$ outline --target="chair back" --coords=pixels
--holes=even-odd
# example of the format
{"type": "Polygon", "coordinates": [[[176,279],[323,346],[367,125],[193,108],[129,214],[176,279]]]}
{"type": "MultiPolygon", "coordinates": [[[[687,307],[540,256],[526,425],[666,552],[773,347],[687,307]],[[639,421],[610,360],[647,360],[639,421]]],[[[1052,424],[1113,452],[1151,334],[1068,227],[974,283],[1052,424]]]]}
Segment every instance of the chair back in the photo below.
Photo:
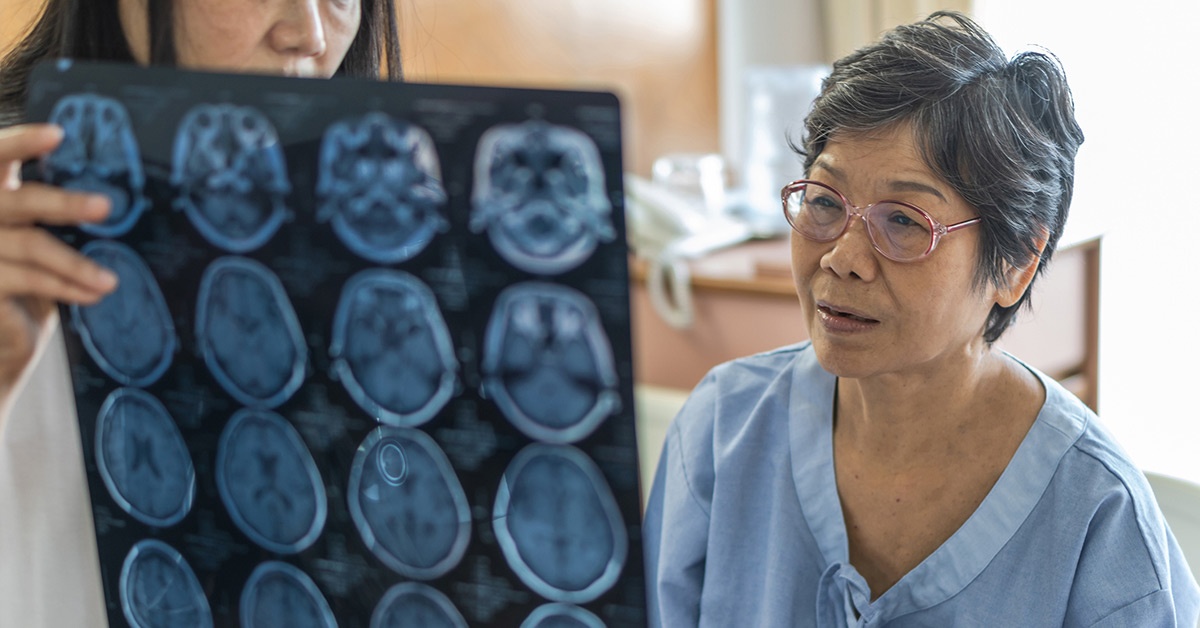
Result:
{"type": "Polygon", "coordinates": [[[1200,582],[1200,485],[1188,481],[1165,475],[1147,472],[1146,476],[1154,492],[1160,508],[1181,548],[1196,579],[1200,582]]]}

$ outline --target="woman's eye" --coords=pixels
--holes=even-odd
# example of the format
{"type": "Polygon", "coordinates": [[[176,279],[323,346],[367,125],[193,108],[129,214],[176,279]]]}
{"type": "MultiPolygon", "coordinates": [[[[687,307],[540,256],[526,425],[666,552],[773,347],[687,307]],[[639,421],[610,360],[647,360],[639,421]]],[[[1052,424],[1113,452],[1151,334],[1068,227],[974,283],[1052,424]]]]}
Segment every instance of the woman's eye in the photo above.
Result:
{"type": "Polygon", "coordinates": [[[819,196],[808,199],[813,206],[823,209],[841,209],[841,203],[835,198],[828,196],[819,196]]]}
{"type": "Polygon", "coordinates": [[[923,220],[902,211],[893,211],[887,217],[887,223],[889,227],[909,228],[925,232],[929,232],[929,225],[923,220]]]}

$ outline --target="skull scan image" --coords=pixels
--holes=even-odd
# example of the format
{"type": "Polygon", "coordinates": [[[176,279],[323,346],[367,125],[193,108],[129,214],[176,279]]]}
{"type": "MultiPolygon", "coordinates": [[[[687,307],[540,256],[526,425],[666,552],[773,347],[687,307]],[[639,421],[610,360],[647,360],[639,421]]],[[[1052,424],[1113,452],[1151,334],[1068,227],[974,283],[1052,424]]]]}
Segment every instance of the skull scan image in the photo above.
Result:
{"type": "Polygon", "coordinates": [[[172,362],[177,342],[172,318],[163,295],[149,268],[135,252],[125,245],[114,241],[94,240],[80,249],[82,253],[115,273],[119,279],[117,290],[92,306],[71,305],[73,325],[80,336],[85,349],[102,371],[122,385],[146,387],[158,380],[172,362]]]}
{"type": "Polygon", "coordinates": [[[411,627],[432,628],[467,628],[468,624],[452,602],[438,590],[424,584],[412,582],[406,582],[392,586],[384,595],[376,607],[371,619],[370,628],[406,628],[411,627]]]}
{"type": "Polygon", "coordinates": [[[549,600],[575,604],[591,602],[614,585],[624,564],[628,549],[628,540],[617,503],[598,467],[581,451],[571,446],[533,443],[517,453],[502,477],[493,511],[493,527],[504,555],[512,569],[526,586],[549,600]]]}
{"type": "Polygon", "coordinates": [[[56,103],[47,121],[62,127],[64,134],[62,144],[44,160],[43,167],[47,182],[74,191],[103,194],[111,200],[111,212],[103,222],[96,224],[85,223],[80,225],[81,230],[100,237],[120,237],[131,229],[149,203],[144,194],[145,180],[139,150],[128,113],[120,101],[93,94],[78,94],[65,97],[56,103]]]}
{"type": "Polygon", "coordinates": [[[229,256],[217,259],[205,270],[199,290],[196,319],[196,340],[204,361],[219,384],[237,401],[251,407],[274,408],[289,399],[302,384],[307,360],[307,348],[297,316],[279,279],[261,263],[247,258],[229,256]]]}
{"type": "Polygon", "coordinates": [[[283,554],[295,554],[307,548],[320,536],[327,516],[327,499],[321,475],[311,454],[296,429],[281,416],[271,411],[243,409],[235,413],[222,432],[216,458],[216,481],[219,494],[237,527],[257,544],[267,550],[283,554]]]}
{"type": "Polygon", "coordinates": [[[158,527],[171,526],[184,518],[192,507],[195,491],[195,474],[192,460],[181,433],[163,404],[150,394],[135,388],[121,388],[110,394],[102,405],[96,421],[95,447],[97,463],[102,479],[111,496],[123,510],[145,524],[158,527]]]}
{"type": "Polygon", "coordinates": [[[604,622],[594,614],[578,606],[560,603],[549,603],[538,607],[531,613],[521,625],[520,628],[605,628],[604,622]]]}
{"type": "Polygon", "coordinates": [[[239,615],[242,628],[271,628],[279,626],[290,628],[336,628],[337,624],[328,602],[310,577],[298,568],[288,563],[280,561],[267,561],[256,567],[244,586],[239,603],[239,615]]]}
{"type": "Polygon", "coordinates": [[[350,514],[365,544],[386,566],[409,578],[424,580],[440,577],[455,567],[464,556],[470,537],[471,518],[466,496],[446,455],[431,437],[419,430],[381,426],[370,433],[358,449],[352,463],[348,492],[350,514]]]}
{"type": "Polygon", "coordinates": [[[224,104],[201,104],[189,111],[180,122],[173,149],[171,182],[177,191],[176,208],[184,211],[196,229],[208,242],[229,252],[242,253],[256,249],[268,241],[286,218],[287,210],[284,200],[291,187],[287,177],[283,152],[273,125],[263,113],[253,108],[224,104]]]}
{"type": "Polygon", "coordinates": [[[449,222],[440,212],[448,199],[442,185],[434,144],[427,132],[415,126],[376,112],[355,119],[335,123],[325,132],[321,147],[317,187],[319,220],[332,222],[334,232],[352,252],[375,263],[388,264],[406,261],[421,252],[437,233],[448,228],[449,222]]]}
{"type": "Polygon", "coordinates": [[[587,135],[574,128],[552,125],[542,121],[529,121],[521,124],[500,125],[487,130],[480,140],[476,157],[470,229],[476,233],[486,231],[495,250],[513,266],[530,273],[548,275],[561,273],[576,267],[588,258],[600,242],[612,241],[616,236],[612,223],[612,205],[607,196],[604,171],[597,146],[587,135]]]}
{"type": "Polygon", "coordinates": [[[213,621],[211,609],[196,574],[179,552],[164,542],[154,539],[144,539],[134,545],[124,561],[119,579],[119,594],[125,618],[133,628],[171,628],[182,626],[201,628],[212,628],[213,621]]]}
{"type": "Polygon", "coordinates": [[[334,318],[331,347],[332,375],[341,381],[355,402],[374,418],[387,425],[413,427],[427,422],[439,412],[454,394],[458,367],[451,338],[432,291],[413,275],[400,271],[370,268],[355,275],[344,286],[334,318]]]}
{"type": "Polygon", "coordinates": [[[538,282],[514,284],[499,295],[490,317],[485,336],[482,365],[484,394],[493,400],[512,424],[533,439],[555,443],[576,442],[591,434],[620,404],[616,389],[617,377],[610,343],[603,329],[595,306],[581,293],[567,286],[538,282]]]}

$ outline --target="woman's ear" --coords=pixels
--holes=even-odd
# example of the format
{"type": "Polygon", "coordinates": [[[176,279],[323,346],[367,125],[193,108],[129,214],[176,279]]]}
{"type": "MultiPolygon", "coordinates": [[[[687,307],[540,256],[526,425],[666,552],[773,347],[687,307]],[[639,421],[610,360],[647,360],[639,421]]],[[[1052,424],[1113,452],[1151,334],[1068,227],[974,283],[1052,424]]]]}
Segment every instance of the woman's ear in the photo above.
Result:
{"type": "Polygon", "coordinates": [[[997,287],[996,303],[1003,307],[1010,307],[1017,303],[1025,293],[1033,279],[1039,266],[1042,254],[1048,241],[1049,232],[1044,229],[1034,243],[1037,252],[1022,266],[1014,266],[1006,263],[1005,280],[1004,285],[997,287]]]}

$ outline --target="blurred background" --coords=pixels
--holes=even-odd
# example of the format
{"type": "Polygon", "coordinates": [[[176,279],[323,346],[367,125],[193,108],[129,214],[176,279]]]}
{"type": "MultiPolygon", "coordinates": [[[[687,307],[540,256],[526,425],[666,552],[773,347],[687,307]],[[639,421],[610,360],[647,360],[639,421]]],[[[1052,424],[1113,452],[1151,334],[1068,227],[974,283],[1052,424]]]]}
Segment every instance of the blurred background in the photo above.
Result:
{"type": "MultiPolygon", "coordinates": [[[[797,309],[728,304],[748,282],[787,303],[786,262],[769,243],[776,209],[758,204],[801,173],[785,146],[785,133],[800,122],[825,65],[895,24],[918,19],[941,7],[964,11],[979,20],[1008,52],[1042,46],[1061,58],[1074,91],[1078,118],[1087,137],[1078,159],[1076,193],[1068,228],[1071,242],[1098,243],[1096,259],[1041,286],[1030,315],[1044,330],[1022,346],[1036,352],[1071,354],[1078,364],[1060,375],[1102,412],[1100,416],[1144,469],[1200,482],[1200,408],[1189,392],[1200,380],[1196,257],[1200,218],[1187,183],[1200,172],[1196,95],[1200,90],[1192,42],[1200,2],[1144,0],[1138,3],[1076,0],[530,0],[399,0],[404,68],[409,81],[611,90],[623,100],[626,188],[631,197],[631,224],[643,237],[634,269],[635,342],[644,345],[660,324],[688,348],[721,341],[723,353],[789,343],[803,335],[797,309]],[[798,328],[795,334],[770,334],[742,346],[730,339],[746,329],[798,328]],[[738,245],[750,238],[765,238],[763,247],[738,245]],[[740,258],[728,251],[751,250],[740,258]]],[[[0,0],[0,50],[7,48],[39,10],[36,0],[0,0]]],[[[695,377],[655,373],[649,360],[669,350],[645,346],[639,349],[639,379],[669,388],[686,388],[695,377]]],[[[697,361],[678,354],[664,356],[678,363],[697,361]]]]}

